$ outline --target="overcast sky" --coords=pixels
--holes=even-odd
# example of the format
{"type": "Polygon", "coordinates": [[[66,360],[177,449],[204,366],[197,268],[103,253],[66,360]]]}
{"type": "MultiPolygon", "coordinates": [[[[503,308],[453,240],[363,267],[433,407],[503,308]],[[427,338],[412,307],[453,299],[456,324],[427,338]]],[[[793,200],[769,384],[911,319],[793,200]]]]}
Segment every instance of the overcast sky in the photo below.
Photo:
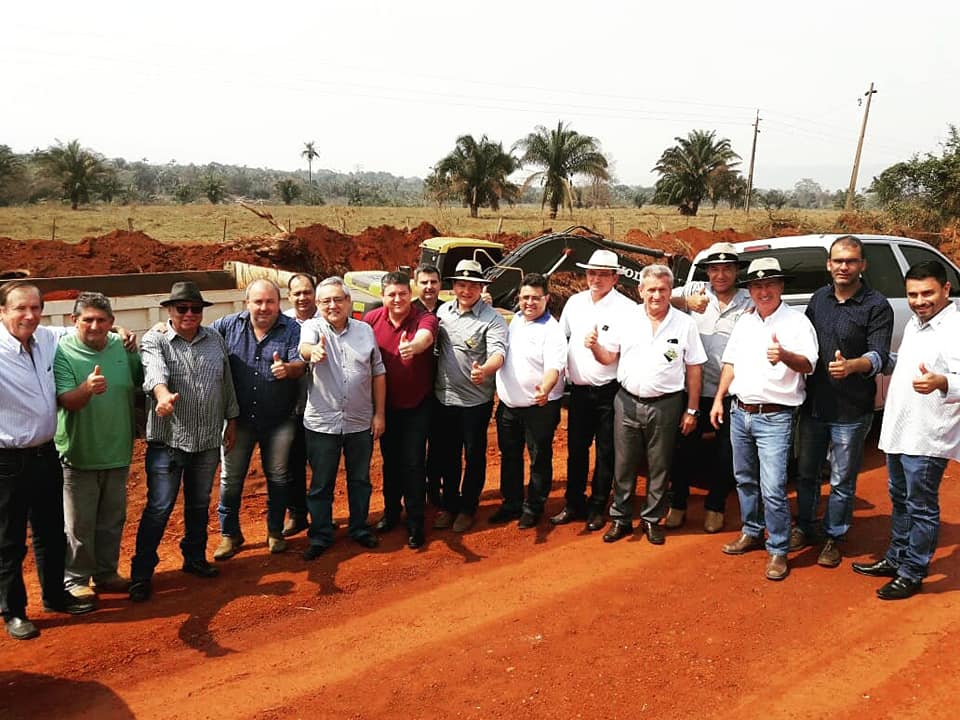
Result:
{"type": "Polygon", "coordinates": [[[313,166],[345,172],[361,169],[423,178],[461,134],[486,135],[508,147],[539,125],[555,126],[559,119],[600,140],[620,182],[649,185],[657,179],[651,168],[677,135],[704,128],[730,139],[747,172],[755,111],[761,115],[754,186],[791,188],[801,177],[811,177],[828,189],[847,187],[863,111],[859,103],[871,82],[876,83],[858,187],[868,185],[874,173],[917,152],[938,152],[949,122],[960,123],[960,55],[956,42],[960,4],[941,0],[849,2],[843,0],[794,2],[630,2],[420,1],[282,2],[35,2],[6,3],[0,57],[4,86],[0,141],[20,153],[74,138],[109,157],[198,164],[214,162],[289,170],[304,168],[303,143],[313,139],[321,155],[313,166]]]}

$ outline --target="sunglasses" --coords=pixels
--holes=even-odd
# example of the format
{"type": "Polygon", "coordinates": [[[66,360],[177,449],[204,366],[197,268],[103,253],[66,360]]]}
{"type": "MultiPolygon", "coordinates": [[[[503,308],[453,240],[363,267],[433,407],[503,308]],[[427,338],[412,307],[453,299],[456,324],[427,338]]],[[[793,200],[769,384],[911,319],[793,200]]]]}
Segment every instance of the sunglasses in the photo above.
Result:
{"type": "Polygon", "coordinates": [[[177,313],[183,315],[188,313],[192,313],[196,315],[202,314],[203,310],[203,305],[195,305],[179,304],[174,306],[177,313]]]}

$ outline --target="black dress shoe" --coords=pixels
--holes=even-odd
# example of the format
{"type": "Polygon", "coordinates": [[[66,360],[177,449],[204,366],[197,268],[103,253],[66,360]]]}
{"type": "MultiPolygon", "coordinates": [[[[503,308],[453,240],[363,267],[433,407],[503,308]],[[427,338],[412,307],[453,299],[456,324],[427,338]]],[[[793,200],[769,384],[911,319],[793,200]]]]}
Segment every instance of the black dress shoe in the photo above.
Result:
{"type": "Polygon", "coordinates": [[[588,515],[586,526],[586,530],[593,532],[602,529],[606,523],[606,521],[602,512],[592,511],[588,515]]]}
{"type": "Polygon", "coordinates": [[[407,544],[408,548],[416,550],[422,548],[425,543],[425,538],[424,529],[421,527],[410,528],[407,544]]]}
{"type": "Polygon", "coordinates": [[[585,514],[582,510],[578,510],[566,505],[560,512],[550,518],[550,522],[555,525],[564,525],[577,520],[581,520],[585,519],[585,514]]]}
{"type": "Polygon", "coordinates": [[[873,577],[885,577],[894,578],[898,577],[897,567],[893,565],[885,558],[873,563],[864,563],[856,562],[852,563],[852,568],[856,573],[873,577]]]}
{"type": "Polygon", "coordinates": [[[302,515],[291,513],[285,522],[282,532],[282,537],[290,537],[296,535],[305,530],[309,527],[306,517],[302,515]]]}
{"type": "Polygon", "coordinates": [[[205,559],[196,559],[194,560],[185,560],[181,569],[183,572],[204,578],[216,578],[219,574],[219,569],[205,559]]]}
{"type": "Polygon", "coordinates": [[[519,519],[522,512],[510,510],[502,505],[498,510],[493,513],[488,519],[488,523],[494,525],[501,524],[505,524],[519,519]]]}
{"type": "Polygon", "coordinates": [[[133,602],[144,602],[148,600],[152,593],[151,580],[134,580],[130,583],[129,590],[129,599],[133,602]]]}
{"type": "Polygon", "coordinates": [[[311,544],[302,552],[302,558],[307,561],[312,561],[318,558],[326,552],[327,547],[321,545],[311,544]]]}
{"type": "Polygon", "coordinates": [[[56,612],[74,615],[81,615],[94,611],[96,606],[92,598],[76,598],[66,594],[61,600],[52,603],[44,602],[43,609],[47,612],[56,612]]]}
{"type": "Polygon", "coordinates": [[[365,533],[355,537],[352,539],[358,544],[368,549],[376,548],[379,544],[379,538],[375,535],[371,533],[365,533]]]}
{"type": "Polygon", "coordinates": [[[879,598],[883,600],[896,600],[907,599],[920,591],[922,583],[918,581],[911,580],[902,576],[898,576],[877,590],[876,593],[879,598]]]}
{"type": "Polygon", "coordinates": [[[397,524],[398,520],[391,516],[385,514],[373,527],[374,532],[383,533],[391,531],[397,524]]]}
{"type": "Polygon", "coordinates": [[[518,529],[530,529],[536,527],[539,521],[539,515],[524,511],[522,514],[518,522],[518,529]]]}
{"type": "Polygon", "coordinates": [[[656,545],[663,545],[665,542],[663,527],[658,523],[654,523],[647,521],[643,521],[642,526],[643,531],[650,543],[656,545]]]}
{"type": "Polygon", "coordinates": [[[13,617],[5,621],[6,631],[13,639],[20,640],[27,640],[37,637],[40,633],[36,626],[30,621],[25,618],[17,617],[13,617]]]}
{"type": "Polygon", "coordinates": [[[633,528],[632,523],[614,520],[607,531],[603,536],[603,541],[607,543],[611,543],[633,534],[633,528]]]}

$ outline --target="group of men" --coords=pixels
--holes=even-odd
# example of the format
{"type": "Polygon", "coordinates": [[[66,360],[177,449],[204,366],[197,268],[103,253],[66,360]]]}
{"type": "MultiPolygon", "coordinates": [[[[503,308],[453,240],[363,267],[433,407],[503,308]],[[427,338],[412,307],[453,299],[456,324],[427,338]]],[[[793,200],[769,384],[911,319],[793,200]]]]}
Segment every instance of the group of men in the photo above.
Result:
{"type": "MultiPolygon", "coordinates": [[[[177,282],[163,303],[167,321],[144,334],[139,351],[116,335],[110,301],[99,293],[81,293],[74,304],[74,330],[39,326],[43,302],[35,285],[19,280],[0,286],[0,601],[8,634],[22,640],[39,634],[28,618],[22,572],[28,518],[46,611],[91,612],[96,590],[127,590],[133,602],[150,598],[158,548],[181,486],[184,498],[183,571],[206,579],[218,576],[218,567],[206,559],[208,510],[216,467],[221,467],[218,511],[221,537],[213,559],[227,561],[245,545],[239,508],[254,446],[259,446],[267,487],[266,543],[271,554],[285,551],[288,537],[307,529],[306,561],[319,557],[334,542],[333,495],[341,455],[345,463],[349,511],[347,535],[367,549],[404,520],[410,549],[424,546],[426,498],[439,505],[432,528],[465,532],[473,525],[486,479],[487,427],[494,414],[501,457],[501,504],[488,521],[534,528],[540,521],[553,480],[553,446],[565,384],[570,383],[565,503],[550,523],[582,521],[591,533],[609,525],[602,539],[610,544],[632,534],[637,475],[644,460],[648,471],[639,527],[653,545],[684,523],[695,457],[713,449],[703,528],[712,534],[724,528],[726,498],[736,486],[741,512],[741,534],[721,549],[733,556],[766,546],[766,578],[780,581],[789,575],[788,552],[819,543],[818,564],[836,568],[852,520],[856,481],[872,419],[877,374],[890,371],[893,313],[887,300],[862,280],[866,262],[859,239],[848,235],[833,242],[827,263],[832,282],[815,293],[803,314],[781,298],[789,278],[774,258],[756,258],[739,281],[741,263],[732,244],[715,244],[701,263],[708,281],[675,290],[672,272],[660,264],[643,268],[638,305],[616,290],[620,261],[614,252],[598,249],[583,267],[589,288],[569,299],[558,320],[550,314],[548,278],[534,273],[523,277],[510,324],[484,298],[485,275],[476,261],[462,260],[451,277],[453,300],[439,302],[440,272],[433,266],[389,273],[382,280],[383,307],[355,319],[349,289],[341,278],[295,274],[288,282],[289,311],[281,313],[281,289],[270,280],[256,280],[246,287],[246,310],[202,325],[206,300],[193,282],[177,282]],[[129,579],[118,572],[137,397],[146,393],[147,493],[129,579]],[[370,467],[376,442],[382,456],[384,513],[370,526],[370,467]],[[787,472],[795,428],[798,452],[796,525],[791,527],[787,472]],[[818,522],[821,468],[830,459],[830,495],[818,522]],[[596,449],[589,498],[586,493],[592,444],[596,449]],[[529,484],[524,494],[524,448],[529,454],[529,484]],[[701,444],[710,429],[717,441],[701,444]]],[[[877,594],[884,599],[904,599],[918,591],[937,543],[939,483],[948,459],[960,459],[960,354],[956,341],[959,318],[942,265],[921,262],[907,273],[906,294],[913,313],[892,375],[880,443],[887,456],[893,512],[891,547],[879,562],[852,564],[862,574],[889,579],[877,594]]]]}

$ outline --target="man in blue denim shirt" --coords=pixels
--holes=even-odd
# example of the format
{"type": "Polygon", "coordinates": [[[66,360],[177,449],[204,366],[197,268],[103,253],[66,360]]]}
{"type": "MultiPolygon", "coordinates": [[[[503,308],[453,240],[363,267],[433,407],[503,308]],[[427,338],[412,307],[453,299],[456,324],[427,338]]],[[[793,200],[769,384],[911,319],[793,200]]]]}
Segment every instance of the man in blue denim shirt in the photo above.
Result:
{"type": "Polygon", "coordinates": [[[829,497],[821,523],[824,542],[817,563],[824,567],[835,567],[841,563],[840,543],[851,526],[857,477],[862,463],[864,442],[872,424],[876,389],[875,375],[887,364],[893,326],[893,311],[886,298],[863,282],[861,274],[866,268],[861,240],[849,235],[838,238],[831,246],[827,266],[834,282],[814,292],[805,312],[816,331],[821,352],[813,374],[807,379],[807,398],[801,410],[799,422],[799,454],[797,484],[798,512],[797,525],[791,533],[789,550],[797,550],[811,544],[817,536],[816,518],[820,495],[820,472],[828,447],[832,447],[829,497]]]}
{"type": "Polygon", "coordinates": [[[224,337],[240,411],[237,421],[235,447],[222,453],[219,513],[222,540],[214,553],[214,560],[225,560],[233,556],[245,541],[239,523],[239,512],[244,482],[255,444],[260,446],[263,469],[267,483],[267,543],[271,553],[283,552],[287,547],[282,532],[287,500],[288,460],[296,426],[296,409],[300,391],[299,378],[303,376],[305,365],[298,355],[300,325],[294,320],[280,313],[280,289],[271,281],[260,278],[246,287],[246,311],[219,318],[212,327],[224,337]]]}

